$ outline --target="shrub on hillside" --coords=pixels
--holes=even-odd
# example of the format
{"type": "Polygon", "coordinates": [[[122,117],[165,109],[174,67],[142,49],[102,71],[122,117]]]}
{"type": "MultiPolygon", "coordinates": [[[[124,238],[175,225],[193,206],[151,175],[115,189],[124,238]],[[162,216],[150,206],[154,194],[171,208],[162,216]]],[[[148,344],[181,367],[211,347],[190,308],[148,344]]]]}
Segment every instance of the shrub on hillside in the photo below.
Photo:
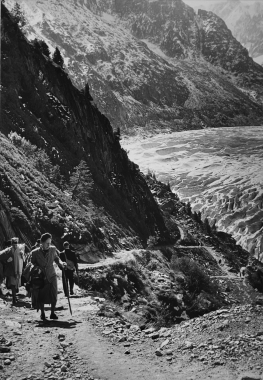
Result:
{"type": "Polygon", "coordinates": [[[180,257],[182,258],[177,258],[173,261],[171,266],[173,270],[177,272],[180,271],[185,275],[188,289],[190,293],[199,294],[203,289],[207,292],[212,288],[212,284],[209,277],[196,262],[186,257],[180,257]]]}
{"type": "Polygon", "coordinates": [[[31,229],[31,226],[29,221],[23,211],[17,207],[12,207],[11,209],[11,213],[12,221],[22,229],[25,230],[27,229],[31,229]]]}
{"type": "Polygon", "coordinates": [[[64,62],[64,60],[61,54],[59,49],[57,48],[59,47],[56,47],[54,52],[53,55],[53,61],[57,64],[62,68],[63,68],[64,62]]]}
{"type": "Polygon", "coordinates": [[[156,175],[154,171],[152,171],[148,168],[147,174],[146,175],[146,179],[152,179],[156,181],[156,175]]]}
{"type": "Polygon", "coordinates": [[[43,54],[48,57],[50,58],[50,51],[48,46],[45,41],[36,39],[34,39],[32,43],[33,43],[33,46],[43,54]]]}
{"type": "Polygon", "coordinates": [[[13,144],[14,145],[22,150],[27,157],[30,157],[34,155],[37,149],[38,148],[34,145],[33,145],[27,140],[26,139],[15,132],[10,132],[8,136],[10,140],[13,144]]]}
{"type": "MultiPolygon", "coordinates": [[[[0,203],[2,207],[6,210],[10,210],[11,206],[11,202],[9,198],[4,192],[0,190],[0,203]]],[[[0,186],[1,184],[1,174],[0,176],[0,186]]]]}
{"type": "Polygon", "coordinates": [[[38,148],[23,137],[15,132],[10,132],[8,136],[11,142],[18,148],[23,151],[23,152],[31,161],[35,168],[43,174],[52,182],[61,187],[64,181],[64,179],[61,174],[60,169],[58,165],[54,165],[46,152],[42,149],[38,148]]]}
{"type": "Polygon", "coordinates": [[[153,248],[158,245],[158,243],[159,237],[157,236],[152,236],[151,234],[147,240],[147,248],[153,248]]]}
{"type": "Polygon", "coordinates": [[[160,250],[164,256],[168,261],[171,261],[172,257],[174,253],[173,249],[169,247],[161,247],[160,250]]]}
{"type": "Polygon", "coordinates": [[[20,4],[18,4],[17,1],[14,5],[14,6],[11,11],[11,16],[12,14],[13,21],[21,27],[23,27],[27,24],[26,23],[25,15],[21,8],[20,4]]]}

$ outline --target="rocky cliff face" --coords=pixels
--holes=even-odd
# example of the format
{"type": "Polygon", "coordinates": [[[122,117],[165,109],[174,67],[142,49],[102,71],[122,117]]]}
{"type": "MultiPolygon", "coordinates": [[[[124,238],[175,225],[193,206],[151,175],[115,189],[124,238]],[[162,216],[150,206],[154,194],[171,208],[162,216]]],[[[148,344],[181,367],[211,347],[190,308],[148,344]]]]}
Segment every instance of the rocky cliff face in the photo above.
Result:
{"type": "MultiPolygon", "coordinates": [[[[1,111],[2,115],[1,134],[1,190],[2,204],[1,209],[7,216],[12,207],[16,208],[13,219],[18,221],[24,218],[26,223],[15,223],[25,235],[29,233],[30,225],[35,227],[31,237],[48,228],[60,236],[68,230],[67,214],[71,204],[71,224],[77,224],[75,217],[81,219],[84,224],[86,219],[92,220],[91,213],[101,219],[96,228],[103,230],[103,225],[111,225],[112,230],[122,228],[125,234],[145,240],[152,233],[166,234],[166,229],[158,207],[136,165],[129,161],[127,154],[120,146],[118,136],[114,134],[108,119],[100,113],[93,103],[87,86],[81,92],[73,86],[67,74],[58,66],[32,46],[13,22],[6,8],[2,4],[2,56],[1,111]],[[72,202],[66,194],[48,182],[49,178],[44,178],[26,159],[24,155],[5,138],[12,130],[47,152],[53,163],[58,165],[67,179],[70,172],[82,159],[86,161],[93,177],[94,185],[90,198],[90,206],[83,209],[77,204],[73,207],[72,202]],[[53,216],[57,221],[52,228],[53,216]]],[[[8,237],[7,224],[5,224],[3,236],[8,237]]],[[[76,235],[82,235],[80,227],[76,235]]]]}
{"type": "Polygon", "coordinates": [[[263,29],[262,25],[263,17],[263,7],[262,2],[258,1],[244,2],[237,0],[230,0],[225,2],[212,3],[206,2],[198,7],[205,10],[211,11],[224,20],[227,26],[232,32],[234,36],[248,51],[251,57],[257,62],[261,64],[263,63],[263,29]]]}
{"type": "Polygon", "coordinates": [[[250,85],[254,85],[257,90],[261,93],[260,87],[263,85],[263,72],[261,67],[250,58],[247,50],[235,39],[223,20],[211,12],[203,10],[198,10],[198,15],[195,14],[194,9],[185,4],[181,1],[164,0],[151,2],[144,0],[139,3],[135,1],[115,3],[115,11],[120,13],[125,22],[129,27],[134,35],[141,39],[148,39],[159,46],[162,51],[170,57],[175,58],[204,57],[206,61],[233,73],[239,77],[238,83],[242,84],[248,80],[250,85]]]}
{"type": "MultiPolygon", "coordinates": [[[[263,116],[261,98],[263,69],[253,63],[244,49],[238,44],[222,21],[214,15],[204,12],[198,15],[181,1],[114,1],[105,0],[95,1],[69,1],[59,4],[52,0],[44,2],[29,0],[21,0],[21,6],[25,13],[28,24],[24,29],[29,39],[37,38],[44,39],[53,50],[58,45],[65,59],[67,70],[76,85],[81,89],[88,81],[94,100],[99,108],[110,120],[114,128],[120,127],[122,132],[128,134],[148,134],[154,132],[202,128],[207,127],[262,124],[263,116]],[[224,47],[220,50],[222,39],[224,37],[224,47]]],[[[6,0],[10,9],[14,0],[6,0]]]]}

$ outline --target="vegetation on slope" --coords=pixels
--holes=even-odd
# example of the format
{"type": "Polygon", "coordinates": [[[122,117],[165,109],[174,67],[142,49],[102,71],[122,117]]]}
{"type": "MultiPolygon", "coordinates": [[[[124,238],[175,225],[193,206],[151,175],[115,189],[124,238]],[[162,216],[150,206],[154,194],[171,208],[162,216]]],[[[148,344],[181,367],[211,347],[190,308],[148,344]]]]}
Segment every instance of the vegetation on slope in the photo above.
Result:
{"type": "MultiPolygon", "coordinates": [[[[98,220],[102,219],[97,228],[101,228],[106,224],[105,220],[111,219],[115,230],[122,230],[118,240],[125,235],[134,237],[137,244],[145,243],[148,237],[157,233],[165,239],[169,237],[159,210],[137,166],[128,160],[127,154],[120,146],[118,132],[114,133],[107,118],[101,114],[93,103],[89,91],[88,85],[81,91],[75,88],[62,68],[51,60],[25,38],[3,4],[2,5],[2,81],[1,85],[2,115],[1,131],[6,136],[16,133],[27,141],[27,155],[30,160],[21,160],[22,152],[26,145],[18,147],[14,156],[7,155],[14,149],[9,142],[2,137],[6,147],[1,152],[4,158],[1,162],[5,185],[2,191],[6,194],[8,188],[11,203],[15,200],[23,206],[22,211],[27,217],[29,225],[40,225],[38,231],[49,229],[51,224],[40,222],[37,210],[44,201],[51,201],[50,192],[55,201],[59,197],[63,197],[64,210],[71,207],[79,209],[76,213],[86,219],[86,213],[93,207],[98,220]],[[81,161],[85,162],[94,184],[91,191],[87,191],[87,199],[73,203],[62,190],[66,188],[73,170],[81,161]],[[45,181],[51,181],[51,191],[46,191],[43,185],[39,183],[38,190],[42,196],[41,200],[36,200],[35,205],[32,204],[31,189],[27,198],[24,179],[13,173],[19,166],[28,168],[28,173],[36,173],[30,177],[30,188],[35,187],[34,177],[42,177],[39,172],[45,175],[45,181]],[[54,177],[53,168],[63,180],[63,186],[54,177]],[[53,166],[49,171],[39,165],[44,163],[53,166]],[[16,186],[13,186],[13,178],[16,178],[16,186]]],[[[58,237],[64,236],[66,226],[58,213],[57,222],[52,224],[51,231],[58,237]]],[[[79,236],[81,243],[90,243],[86,233],[76,233],[71,236],[79,236]]],[[[20,229],[23,234],[36,238],[37,233],[31,232],[21,224],[20,229]]]]}

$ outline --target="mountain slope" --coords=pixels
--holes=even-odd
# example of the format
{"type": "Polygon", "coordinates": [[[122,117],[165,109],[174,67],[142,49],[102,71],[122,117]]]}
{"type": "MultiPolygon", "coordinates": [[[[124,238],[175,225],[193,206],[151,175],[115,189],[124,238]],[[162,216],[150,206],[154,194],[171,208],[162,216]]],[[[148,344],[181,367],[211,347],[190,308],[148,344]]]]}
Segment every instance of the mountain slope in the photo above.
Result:
{"type": "Polygon", "coordinates": [[[212,3],[206,2],[198,7],[210,11],[211,11],[223,19],[228,27],[232,32],[235,37],[243,46],[247,48],[250,55],[257,62],[263,64],[263,5],[261,1],[242,2],[238,0],[229,0],[225,2],[212,3]]]}
{"type": "MultiPolygon", "coordinates": [[[[228,35],[227,48],[234,56],[229,56],[227,62],[223,62],[221,56],[213,56],[208,63],[210,53],[215,51],[209,33],[220,22],[209,15],[196,16],[193,9],[180,2],[149,2],[142,0],[138,3],[133,1],[112,2],[106,0],[94,1],[68,1],[61,3],[51,0],[43,2],[30,0],[20,0],[28,22],[25,28],[28,38],[32,39],[36,37],[45,40],[53,50],[58,45],[65,59],[68,72],[76,85],[81,89],[88,81],[94,100],[99,108],[110,120],[114,128],[120,127],[123,133],[132,134],[139,133],[146,134],[160,131],[192,129],[207,127],[262,124],[263,114],[261,103],[260,84],[263,79],[263,70],[250,59],[244,49],[234,41],[221,23],[218,28],[228,35]],[[235,57],[246,62],[240,73],[234,73],[239,63],[229,71],[227,66],[235,57]],[[176,22],[172,23],[170,15],[177,15],[176,22]],[[163,35],[161,42],[157,39],[163,35]]],[[[6,0],[10,9],[14,1],[6,0]]]]}
{"type": "MultiPolygon", "coordinates": [[[[124,244],[128,244],[128,237],[139,245],[151,235],[168,236],[161,214],[137,166],[128,160],[127,153],[120,147],[118,135],[114,134],[108,119],[94,106],[87,86],[81,92],[73,86],[68,76],[61,68],[46,57],[30,44],[10,17],[6,8],[2,5],[1,23],[2,29],[2,36],[1,129],[1,207],[2,216],[20,228],[22,233],[33,239],[42,231],[48,229],[58,237],[67,234],[69,227],[72,231],[70,238],[84,244],[93,239],[91,232],[94,227],[97,244],[101,240],[103,250],[124,238],[124,244]],[[27,159],[19,147],[14,147],[6,137],[12,131],[25,137],[28,141],[47,153],[53,164],[57,164],[67,184],[72,169],[82,160],[86,162],[92,174],[93,189],[82,206],[77,202],[72,201],[70,196],[54,184],[50,182],[50,174],[39,172],[36,167],[37,151],[31,160],[27,159]],[[112,231],[105,241],[106,226],[112,231]],[[20,215],[16,220],[14,213],[20,215]],[[21,217],[24,222],[19,224],[21,217]]],[[[1,235],[2,241],[8,237],[8,222],[6,222],[1,235]]]]}

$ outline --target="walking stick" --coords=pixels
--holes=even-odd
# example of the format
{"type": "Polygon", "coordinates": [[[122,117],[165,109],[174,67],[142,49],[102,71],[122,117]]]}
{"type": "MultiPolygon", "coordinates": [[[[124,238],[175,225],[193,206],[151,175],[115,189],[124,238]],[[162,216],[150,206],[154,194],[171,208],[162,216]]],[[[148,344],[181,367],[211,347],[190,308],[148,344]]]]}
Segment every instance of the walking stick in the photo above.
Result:
{"type": "Polygon", "coordinates": [[[78,284],[77,284],[79,287],[79,275],[77,269],[76,272],[78,284]]]}
{"type": "Polygon", "coordinates": [[[66,293],[67,291],[67,296],[69,307],[69,309],[72,316],[72,311],[70,301],[69,293],[68,288],[68,284],[67,284],[65,272],[63,266],[62,269],[62,275],[64,279],[65,283],[66,293]]]}

